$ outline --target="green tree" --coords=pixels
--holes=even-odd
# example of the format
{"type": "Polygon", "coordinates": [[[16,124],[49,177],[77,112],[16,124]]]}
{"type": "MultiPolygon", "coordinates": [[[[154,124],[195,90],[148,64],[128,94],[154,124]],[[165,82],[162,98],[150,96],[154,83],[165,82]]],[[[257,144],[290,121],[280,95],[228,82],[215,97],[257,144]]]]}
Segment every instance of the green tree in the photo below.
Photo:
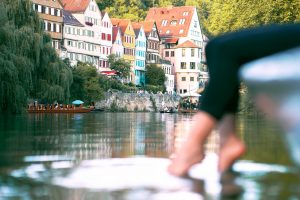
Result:
{"type": "Polygon", "coordinates": [[[33,10],[31,1],[27,0],[1,0],[0,5],[0,21],[1,25],[0,30],[0,112],[9,112],[16,113],[20,112],[26,107],[28,99],[39,99],[51,102],[55,100],[62,101],[67,101],[70,96],[69,88],[73,79],[71,69],[64,64],[58,57],[55,51],[51,46],[51,37],[42,30],[42,22],[39,18],[37,13],[33,10]]]}
{"type": "Polygon", "coordinates": [[[99,100],[103,98],[104,95],[102,87],[100,85],[99,80],[100,76],[97,71],[95,67],[88,63],[86,63],[78,62],[77,66],[75,66],[73,72],[74,82],[71,87],[71,92],[73,100],[74,99],[80,99],[87,103],[91,103],[99,100]]]}
{"type": "Polygon", "coordinates": [[[130,19],[134,21],[139,21],[144,20],[144,19],[146,15],[146,10],[145,3],[144,5],[141,1],[133,0],[115,0],[111,6],[106,8],[106,11],[109,13],[110,17],[128,19],[130,19]]]}
{"type": "Polygon", "coordinates": [[[130,63],[126,61],[122,58],[118,58],[115,54],[112,54],[108,56],[108,61],[112,70],[116,70],[119,74],[120,78],[125,78],[125,79],[129,77],[130,73],[130,69],[131,67],[130,63]]]}
{"type": "Polygon", "coordinates": [[[238,0],[240,1],[232,0],[200,0],[198,7],[201,22],[207,32],[209,36],[214,36],[218,35],[222,33],[229,32],[244,28],[264,25],[274,23],[291,23],[299,21],[300,3],[298,0],[284,0],[286,1],[278,0],[238,0]]]}
{"type": "Polygon", "coordinates": [[[114,1],[108,0],[97,0],[97,2],[98,6],[101,11],[105,10],[107,7],[113,6],[114,1]]]}
{"type": "Polygon", "coordinates": [[[165,74],[163,69],[154,64],[151,64],[146,66],[146,71],[145,78],[146,84],[150,85],[159,86],[164,86],[164,85],[166,78],[165,74]]]}

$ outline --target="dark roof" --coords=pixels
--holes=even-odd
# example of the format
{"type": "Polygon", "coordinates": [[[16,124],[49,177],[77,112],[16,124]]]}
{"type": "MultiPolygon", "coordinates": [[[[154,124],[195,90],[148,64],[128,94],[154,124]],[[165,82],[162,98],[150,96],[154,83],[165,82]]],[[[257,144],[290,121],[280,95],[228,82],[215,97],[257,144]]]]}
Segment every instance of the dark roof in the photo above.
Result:
{"type": "Polygon", "coordinates": [[[120,30],[121,29],[117,26],[113,26],[112,29],[112,42],[114,43],[116,41],[117,35],[120,30]]]}
{"type": "Polygon", "coordinates": [[[75,26],[79,26],[82,27],[85,25],[83,25],[69,12],[65,10],[63,10],[63,20],[64,24],[75,26]]]}
{"type": "Polygon", "coordinates": [[[135,22],[132,23],[132,24],[135,34],[136,38],[138,38],[138,36],[142,27],[142,24],[135,22]]]}

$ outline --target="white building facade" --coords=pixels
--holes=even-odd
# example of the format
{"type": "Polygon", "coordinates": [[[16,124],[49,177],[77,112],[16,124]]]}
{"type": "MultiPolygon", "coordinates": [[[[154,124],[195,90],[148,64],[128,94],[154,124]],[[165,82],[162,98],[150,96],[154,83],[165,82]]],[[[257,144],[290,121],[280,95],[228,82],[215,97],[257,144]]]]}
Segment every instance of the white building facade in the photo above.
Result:
{"type": "Polygon", "coordinates": [[[100,33],[101,37],[100,46],[100,59],[99,63],[100,67],[100,71],[106,70],[109,68],[108,57],[112,52],[112,24],[108,14],[105,12],[104,14],[103,12],[102,19],[100,33]]]}
{"type": "Polygon", "coordinates": [[[69,25],[65,25],[64,30],[64,45],[67,50],[67,56],[73,64],[78,61],[87,62],[93,64],[99,71],[100,67],[99,61],[100,59],[100,48],[101,40],[100,36],[101,24],[101,13],[97,5],[95,0],[91,0],[87,1],[83,0],[77,0],[76,2],[69,0],[63,0],[64,9],[72,14],[83,26],[84,27],[73,26],[69,25]]]}
{"type": "Polygon", "coordinates": [[[150,8],[150,9],[145,20],[155,20],[158,28],[162,43],[161,53],[164,59],[170,60],[173,66],[172,72],[175,77],[175,89],[177,93],[182,94],[191,91],[198,91],[200,84],[200,80],[202,57],[204,48],[201,27],[196,7],[190,6],[175,7],[169,6],[170,7],[150,8]]]}
{"type": "Polygon", "coordinates": [[[170,61],[168,60],[162,60],[161,66],[165,73],[166,79],[165,83],[166,91],[168,94],[172,94],[176,91],[174,91],[175,83],[175,79],[172,70],[173,67],[170,61]]]}
{"type": "Polygon", "coordinates": [[[176,81],[177,85],[176,86],[176,90],[177,94],[193,93],[197,92],[199,88],[200,62],[201,55],[200,48],[192,42],[191,41],[188,41],[176,46],[174,52],[175,50],[175,61],[174,66],[175,64],[176,81]]]}
{"type": "Polygon", "coordinates": [[[113,31],[112,36],[113,36],[112,45],[112,54],[115,54],[118,58],[122,58],[124,53],[124,45],[123,47],[121,32],[120,27],[116,26],[113,27],[113,31]]]}

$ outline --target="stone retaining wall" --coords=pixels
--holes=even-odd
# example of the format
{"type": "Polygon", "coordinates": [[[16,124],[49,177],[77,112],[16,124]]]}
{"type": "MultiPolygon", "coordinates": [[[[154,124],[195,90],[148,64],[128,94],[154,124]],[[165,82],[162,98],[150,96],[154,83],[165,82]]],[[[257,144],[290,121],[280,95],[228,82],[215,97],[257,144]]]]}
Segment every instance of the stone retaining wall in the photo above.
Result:
{"type": "Polygon", "coordinates": [[[171,107],[176,108],[179,103],[180,97],[176,96],[177,95],[161,94],[138,93],[133,93],[111,92],[106,92],[104,100],[98,101],[95,105],[96,109],[103,109],[107,111],[130,111],[128,112],[136,111],[140,112],[144,111],[149,112],[155,112],[159,110],[164,107],[171,107]]]}

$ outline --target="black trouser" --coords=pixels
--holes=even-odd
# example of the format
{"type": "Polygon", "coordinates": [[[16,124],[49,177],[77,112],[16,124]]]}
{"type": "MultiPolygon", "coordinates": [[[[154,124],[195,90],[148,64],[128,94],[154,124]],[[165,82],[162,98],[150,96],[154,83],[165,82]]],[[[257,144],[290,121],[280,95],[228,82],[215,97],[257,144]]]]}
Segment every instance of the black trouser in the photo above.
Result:
{"type": "Polygon", "coordinates": [[[238,72],[241,65],[250,61],[257,59],[282,51],[298,46],[300,46],[300,24],[285,24],[283,25],[271,25],[248,29],[222,35],[210,41],[206,47],[206,55],[210,78],[209,83],[206,89],[200,106],[200,110],[205,111],[219,121],[225,113],[235,113],[238,107],[239,91],[239,82],[238,72]]]}

